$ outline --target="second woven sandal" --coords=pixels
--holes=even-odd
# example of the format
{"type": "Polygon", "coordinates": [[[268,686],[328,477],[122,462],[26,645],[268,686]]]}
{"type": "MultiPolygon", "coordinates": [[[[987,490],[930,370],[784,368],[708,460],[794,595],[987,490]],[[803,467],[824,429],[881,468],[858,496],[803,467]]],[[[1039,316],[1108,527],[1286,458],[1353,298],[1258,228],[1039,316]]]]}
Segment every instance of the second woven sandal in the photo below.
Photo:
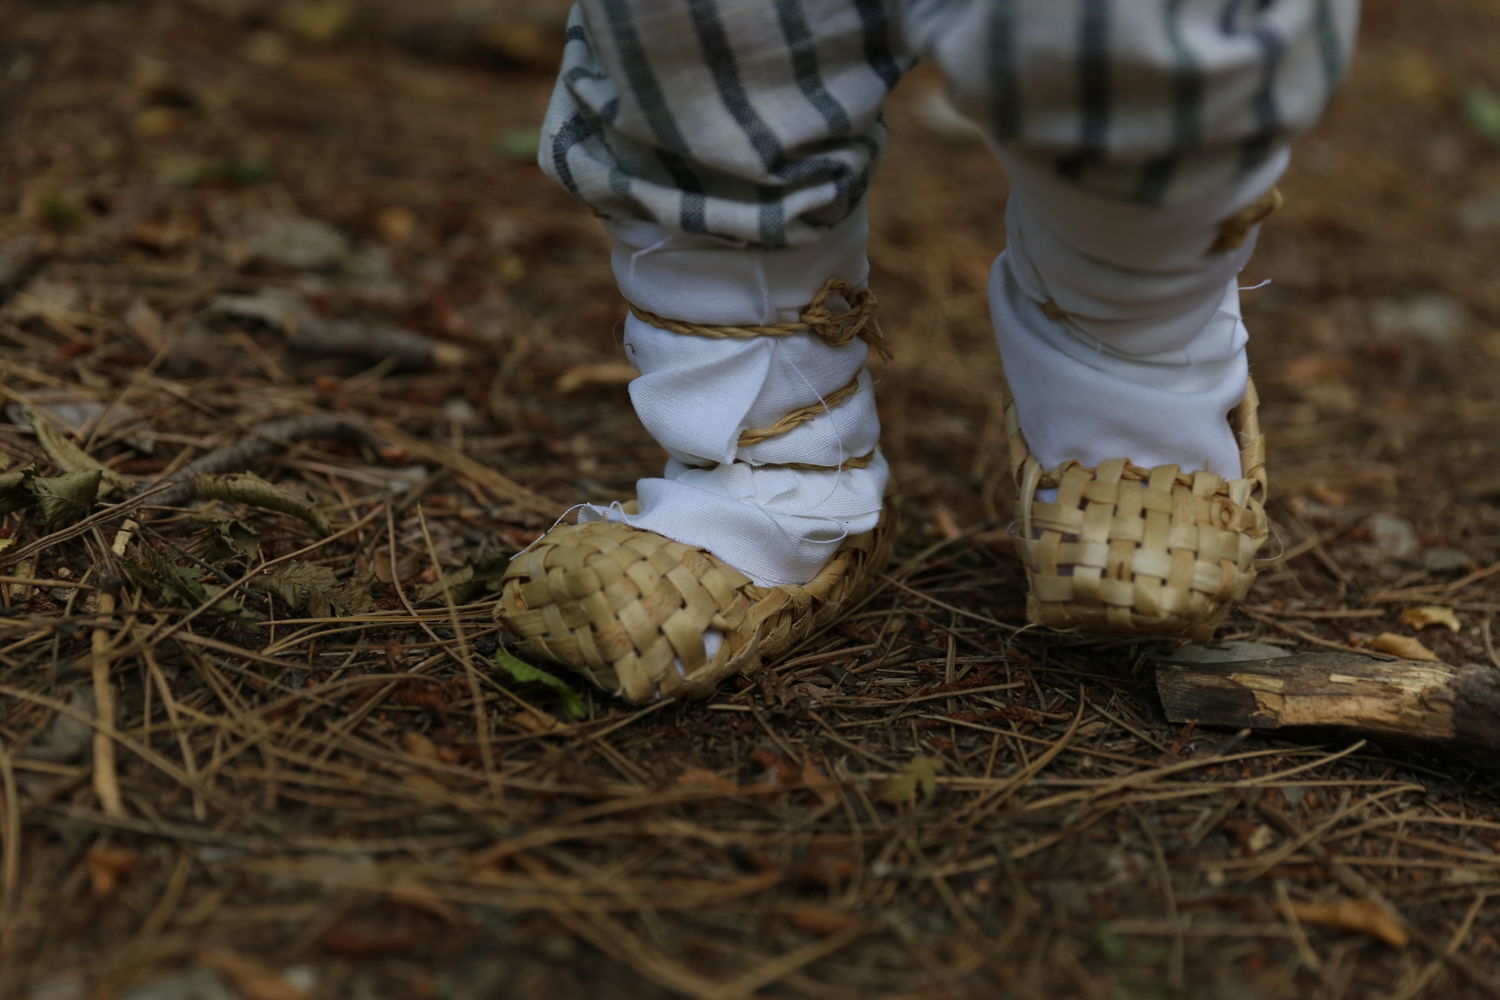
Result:
{"type": "Polygon", "coordinates": [[[1233,603],[1244,598],[1256,574],[1254,556],[1267,536],[1265,446],[1258,419],[1258,398],[1252,382],[1242,402],[1228,415],[1240,447],[1242,477],[1231,481],[1205,471],[1184,474],[1174,464],[1146,470],[1121,457],[1091,468],[1072,461],[1045,471],[1031,453],[1021,430],[1015,403],[1006,390],[1005,410],[1012,480],[1017,490],[1020,524],[1016,543],[1028,577],[1027,619],[1052,628],[1106,634],[1179,637],[1208,642],[1233,603]],[[1039,499],[1038,491],[1055,490],[1051,500],[1039,499]]]}

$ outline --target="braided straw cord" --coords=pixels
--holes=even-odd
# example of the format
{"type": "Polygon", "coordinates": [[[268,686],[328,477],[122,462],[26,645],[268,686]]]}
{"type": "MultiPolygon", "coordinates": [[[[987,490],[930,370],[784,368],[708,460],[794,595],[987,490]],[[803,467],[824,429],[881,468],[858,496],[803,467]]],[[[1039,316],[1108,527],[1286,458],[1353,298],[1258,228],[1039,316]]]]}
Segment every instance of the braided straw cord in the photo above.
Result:
{"type": "MultiPolygon", "coordinates": [[[[872,291],[856,289],[842,278],[830,277],[803,311],[799,322],[757,326],[695,324],[667,318],[632,305],[631,310],[637,317],[667,332],[721,339],[746,339],[762,336],[786,336],[806,332],[818,336],[831,346],[842,346],[858,336],[888,360],[890,355],[873,319],[877,303],[872,291]],[[835,295],[841,296],[850,307],[846,312],[834,313],[828,308],[828,300],[835,295]]],[[[737,439],[738,447],[745,448],[785,434],[851,398],[859,391],[863,366],[849,382],[815,402],[791,410],[766,427],[744,429],[737,439]]],[[[872,452],[848,458],[834,466],[800,462],[780,463],[749,463],[758,468],[777,468],[807,471],[832,471],[867,468],[875,458],[872,452]]],[[[716,463],[698,467],[714,468],[716,463]]]]}
{"type": "Polygon", "coordinates": [[[1028,618],[1037,625],[1110,634],[1180,636],[1207,642],[1233,602],[1244,598],[1255,576],[1254,555],[1267,536],[1265,446],[1258,419],[1258,399],[1253,383],[1229,418],[1239,441],[1243,478],[1228,481],[1205,470],[1185,475],[1173,464],[1146,470],[1120,458],[1089,468],[1072,461],[1046,472],[1029,452],[1012,397],[1004,393],[1012,478],[1020,494],[1021,528],[1017,546],[1028,575],[1028,618]],[[1051,503],[1036,498],[1038,489],[1056,489],[1051,503]]]}
{"type": "Polygon", "coordinates": [[[795,322],[764,325],[712,325],[691,323],[662,316],[633,305],[630,311],[639,319],[659,329],[673,333],[719,339],[750,339],[763,336],[782,337],[805,333],[816,336],[832,347],[842,346],[859,337],[884,358],[889,359],[890,355],[874,318],[877,302],[872,291],[858,289],[842,278],[830,276],[795,322]],[[844,311],[834,312],[827,303],[834,296],[842,297],[849,307],[844,311]]]}
{"type": "Polygon", "coordinates": [[[864,369],[860,368],[849,382],[816,402],[790,410],[768,427],[747,429],[741,433],[738,439],[738,447],[747,447],[784,434],[824,413],[856,394],[859,390],[860,376],[864,369]]]}
{"type": "Polygon", "coordinates": [[[495,613],[502,626],[518,638],[521,654],[549,660],[577,670],[595,684],[636,704],[662,697],[704,697],[729,675],[752,671],[779,656],[840,613],[856,599],[887,560],[891,534],[888,512],[875,530],[847,539],[816,578],[800,586],[761,587],[708,552],[620,522],[601,521],[555,527],[509,565],[495,613]],[[710,628],[723,632],[723,644],[709,660],[702,636],[710,628]]]}

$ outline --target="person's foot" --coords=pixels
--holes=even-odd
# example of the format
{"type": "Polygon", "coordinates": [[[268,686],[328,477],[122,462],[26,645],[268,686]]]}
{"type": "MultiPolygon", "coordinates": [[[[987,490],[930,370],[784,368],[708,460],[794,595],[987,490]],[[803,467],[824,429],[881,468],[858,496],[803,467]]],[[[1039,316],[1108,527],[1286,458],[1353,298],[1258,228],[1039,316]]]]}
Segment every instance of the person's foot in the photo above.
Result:
{"type": "MultiPolygon", "coordinates": [[[[718,680],[774,657],[849,600],[883,550],[876,533],[888,469],[878,449],[879,425],[865,361],[868,341],[879,343],[872,320],[873,296],[835,277],[788,316],[785,308],[761,307],[761,322],[745,322],[754,304],[717,302],[695,308],[715,321],[686,322],[637,303],[626,324],[625,351],[642,375],[631,383],[631,397],[641,421],[671,456],[662,476],[638,481],[636,501],[629,505],[580,505],[577,524],[557,526],[512,561],[496,616],[522,642],[521,651],[566,664],[629,701],[707,693],[718,680]]],[[[767,288],[764,266],[758,280],[728,287],[767,288]]],[[[747,258],[728,255],[731,268],[747,258]]]]}
{"type": "Polygon", "coordinates": [[[1254,555],[1266,537],[1264,452],[1253,385],[1249,384],[1236,288],[1230,288],[1203,333],[1165,357],[1141,359],[1108,354],[1025,294],[1001,257],[992,276],[991,302],[1007,378],[1005,405],[1011,471],[1018,502],[1017,548],[1028,575],[1028,620],[1054,628],[1099,633],[1208,639],[1234,602],[1244,597],[1255,575],[1254,555]]]}

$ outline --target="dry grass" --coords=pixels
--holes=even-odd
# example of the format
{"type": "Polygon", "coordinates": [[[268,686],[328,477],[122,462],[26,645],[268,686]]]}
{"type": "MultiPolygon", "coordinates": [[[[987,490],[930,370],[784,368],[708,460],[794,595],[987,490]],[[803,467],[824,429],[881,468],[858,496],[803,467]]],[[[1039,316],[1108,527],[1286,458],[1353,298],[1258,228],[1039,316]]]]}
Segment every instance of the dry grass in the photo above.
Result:
{"type": "MultiPolygon", "coordinates": [[[[0,995],[20,997],[317,996],[558,996],[1475,997],[1500,995],[1500,800],[1491,763],[1334,742],[1292,744],[1167,725],[1149,683],[1149,645],[1068,640],[1021,628],[1022,582],[1006,541],[1002,433],[982,288],[999,233],[1003,181],[979,146],[927,136],[909,98],[932,83],[919,74],[892,110],[897,145],[878,191],[873,256],[897,360],[878,372],[887,445],[901,483],[908,536],[877,594],[793,658],[702,703],[629,710],[582,690],[580,718],[547,686],[516,684],[498,668],[484,570],[534,536],[566,502],[623,496],[661,457],[628,412],[614,341],[620,310],[593,222],[506,149],[536,123],[550,83],[538,69],[425,58],[371,30],[331,45],[191,3],[29,5],[11,13],[0,121],[6,152],[0,232],[1,454],[51,477],[59,459],[16,422],[19,405],[106,404],[74,443],[137,486],[161,483],[216,449],[328,513],[330,531],[250,503],[119,493],[46,524],[35,507],[0,521],[0,995]],[[381,357],[336,358],[298,333],[332,318],[403,330],[468,354],[463,367],[406,370],[381,357]],[[290,264],[262,246],[268,216],[324,220],[348,241],[322,264],[290,264]],[[281,291],[306,311],[254,320],[221,300],[281,291]],[[473,566],[478,590],[446,601],[436,580],[473,566]],[[264,577],[296,565],[310,589],[267,593],[264,577]],[[327,436],[326,414],[356,420],[359,432],[327,436]]],[[[1500,603],[1500,518],[1495,512],[1500,229],[1455,235],[1452,205],[1500,185],[1495,157],[1455,109],[1466,87],[1499,85],[1485,42],[1497,26],[1485,0],[1372,4],[1356,83],[1284,185],[1289,201],[1245,283],[1276,279],[1249,299],[1272,447],[1280,557],[1229,632],[1287,646],[1363,646],[1413,603],[1453,607],[1463,628],[1421,637],[1448,661],[1496,662],[1490,622],[1500,603]],[[1432,294],[1458,305],[1461,328],[1444,339],[1398,308],[1432,294]]]]}

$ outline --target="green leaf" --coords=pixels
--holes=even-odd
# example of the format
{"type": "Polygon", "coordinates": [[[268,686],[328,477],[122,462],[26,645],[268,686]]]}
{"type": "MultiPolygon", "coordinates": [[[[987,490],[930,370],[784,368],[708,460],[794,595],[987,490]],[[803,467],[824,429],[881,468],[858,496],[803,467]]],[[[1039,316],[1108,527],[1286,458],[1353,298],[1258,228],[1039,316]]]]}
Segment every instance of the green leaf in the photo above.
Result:
{"type": "Polygon", "coordinates": [[[1476,87],[1467,91],[1462,99],[1465,115],[1471,127],[1478,137],[1493,145],[1500,145],[1500,93],[1484,87],[1476,87]]]}
{"type": "Polygon", "coordinates": [[[276,172],[274,166],[268,162],[246,158],[232,158],[223,160],[171,164],[160,172],[164,182],[178,186],[240,189],[264,183],[272,179],[276,172]]]}
{"type": "Polygon", "coordinates": [[[534,126],[505,128],[492,139],[491,146],[495,151],[513,159],[529,161],[536,159],[540,146],[540,130],[534,126]]]}
{"type": "Polygon", "coordinates": [[[877,795],[881,800],[893,804],[912,804],[921,796],[930,796],[936,792],[936,775],[943,769],[943,761],[939,757],[917,756],[905,765],[899,773],[888,780],[877,795]]]}
{"type": "Polygon", "coordinates": [[[52,193],[42,198],[39,207],[43,219],[50,228],[59,232],[65,232],[81,228],[88,218],[73,200],[60,193],[52,193]]]}
{"type": "Polygon", "coordinates": [[[365,612],[375,607],[368,580],[363,578],[341,581],[333,570],[327,566],[295,560],[276,567],[273,571],[255,577],[249,582],[252,588],[271,594],[292,608],[306,611],[312,617],[328,617],[365,612]]]}
{"type": "Polygon", "coordinates": [[[308,500],[297,497],[250,473],[225,475],[200,475],[194,482],[199,498],[237,502],[294,516],[307,522],[325,536],[331,531],[327,515],[308,500]]]}
{"type": "Polygon", "coordinates": [[[581,719],[587,715],[587,711],[579,695],[562,680],[556,676],[522,661],[502,647],[497,649],[494,655],[494,662],[519,683],[541,683],[551,688],[559,694],[565,712],[572,718],[581,719]]]}

